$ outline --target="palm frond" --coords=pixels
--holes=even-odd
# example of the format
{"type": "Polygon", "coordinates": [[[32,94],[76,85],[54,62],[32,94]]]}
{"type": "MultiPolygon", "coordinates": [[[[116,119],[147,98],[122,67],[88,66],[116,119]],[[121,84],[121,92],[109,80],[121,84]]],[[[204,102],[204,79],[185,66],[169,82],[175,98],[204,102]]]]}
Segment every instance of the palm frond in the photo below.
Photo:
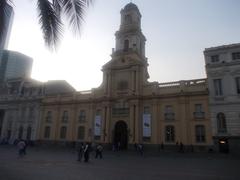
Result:
{"type": "Polygon", "coordinates": [[[50,49],[55,49],[56,51],[61,35],[62,29],[62,25],[60,17],[57,14],[53,7],[53,5],[50,1],[46,0],[38,0],[37,3],[37,4],[39,12],[38,18],[39,16],[39,21],[42,30],[45,43],[50,49]]]}
{"type": "Polygon", "coordinates": [[[80,31],[81,25],[84,19],[84,14],[86,9],[92,2],[92,0],[63,0],[63,8],[65,14],[66,14],[68,21],[69,19],[69,24],[72,29],[74,32],[79,31],[80,31]]]}
{"type": "Polygon", "coordinates": [[[53,7],[58,17],[62,16],[61,15],[62,10],[63,0],[52,0],[53,7]]]}

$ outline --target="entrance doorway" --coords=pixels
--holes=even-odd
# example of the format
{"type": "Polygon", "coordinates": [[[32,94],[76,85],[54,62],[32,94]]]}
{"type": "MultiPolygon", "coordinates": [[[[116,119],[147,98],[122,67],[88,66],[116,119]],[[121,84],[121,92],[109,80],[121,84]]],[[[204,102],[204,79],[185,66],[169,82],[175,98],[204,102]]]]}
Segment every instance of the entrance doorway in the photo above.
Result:
{"type": "Polygon", "coordinates": [[[120,145],[120,147],[118,148],[123,149],[127,149],[128,141],[128,137],[127,124],[123,121],[119,121],[115,124],[114,135],[114,142],[112,142],[116,145],[120,145]]]}
{"type": "Polygon", "coordinates": [[[219,152],[224,153],[229,153],[229,149],[228,140],[225,138],[221,139],[220,138],[218,142],[219,146],[219,152]]]}

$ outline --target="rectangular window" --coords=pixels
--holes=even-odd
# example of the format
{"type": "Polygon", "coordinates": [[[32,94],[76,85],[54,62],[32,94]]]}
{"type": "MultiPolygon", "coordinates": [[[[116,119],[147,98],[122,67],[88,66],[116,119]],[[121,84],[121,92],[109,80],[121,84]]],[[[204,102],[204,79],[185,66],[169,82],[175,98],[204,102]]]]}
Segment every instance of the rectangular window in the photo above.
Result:
{"type": "Polygon", "coordinates": [[[96,115],[99,116],[101,115],[101,110],[99,109],[96,111],[96,115]]]}
{"type": "Polygon", "coordinates": [[[174,126],[166,126],[165,129],[165,141],[168,142],[174,142],[175,140],[175,131],[174,126]]]}
{"type": "Polygon", "coordinates": [[[240,52],[235,52],[233,53],[232,54],[232,60],[240,60],[240,52]]]}
{"type": "Polygon", "coordinates": [[[148,106],[144,106],[143,111],[144,114],[150,114],[150,107],[148,106]]]}
{"type": "Polygon", "coordinates": [[[240,94],[240,77],[236,77],[235,79],[236,83],[236,86],[237,94],[240,94]]]}
{"type": "Polygon", "coordinates": [[[68,120],[68,111],[64,111],[62,117],[62,122],[65,122],[65,124],[68,120]]]}
{"type": "Polygon", "coordinates": [[[165,120],[174,120],[175,119],[175,115],[173,111],[173,106],[169,105],[165,106],[165,112],[164,117],[165,115],[165,120]]]}
{"type": "Polygon", "coordinates": [[[44,132],[44,138],[49,139],[50,137],[50,135],[51,127],[47,126],[46,125],[44,132]]]}
{"type": "Polygon", "coordinates": [[[80,110],[79,117],[79,122],[85,122],[86,120],[86,111],[84,110],[80,110]]]}
{"type": "Polygon", "coordinates": [[[50,111],[48,111],[46,115],[46,122],[52,122],[52,112],[50,111]]]}
{"type": "Polygon", "coordinates": [[[83,126],[79,126],[78,129],[78,139],[80,140],[84,140],[85,134],[85,127],[83,126]]]}
{"type": "Polygon", "coordinates": [[[216,96],[220,96],[223,95],[222,86],[222,80],[220,79],[215,79],[213,80],[215,93],[216,96]]]}
{"type": "Polygon", "coordinates": [[[211,61],[212,63],[219,62],[219,55],[215,55],[211,56],[211,61]]]}
{"type": "Polygon", "coordinates": [[[205,142],[205,126],[201,125],[196,125],[198,126],[195,126],[196,142],[201,143],[201,142],[205,142]]]}
{"type": "Polygon", "coordinates": [[[204,114],[202,104],[195,104],[195,108],[194,117],[197,118],[204,118],[205,112],[204,114]]]}
{"type": "Polygon", "coordinates": [[[62,128],[61,126],[60,133],[60,139],[65,139],[66,137],[67,131],[67,127],[63,126],[62,128]]]}
{"type": "Polygon", "coordinates": [[[217,127],[218,133],[227,133],[227,127],[225,115],[225,114],[221,112],[217,114],[217,127]]]}

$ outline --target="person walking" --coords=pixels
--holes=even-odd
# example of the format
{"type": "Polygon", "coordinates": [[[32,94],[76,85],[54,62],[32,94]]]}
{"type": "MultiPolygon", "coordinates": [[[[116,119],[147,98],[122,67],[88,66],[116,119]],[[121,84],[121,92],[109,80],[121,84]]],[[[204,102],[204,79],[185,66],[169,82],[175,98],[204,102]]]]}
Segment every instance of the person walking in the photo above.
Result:
{"type": "Polygon", "coordinates": [[[101,160],[102,159],[102,155],[103,147],[101,144],[98,144],[96,148],[96,153],[95,158],[97,159],[99,156],[101,160]]]}
{"type": "Polygon", "coordinates": [[[19,157],[23,157],[21,156],[25,155],[25,152],[24,152],[26,144],[23,140],[20,140],[17,145],[18,149],[18,150],[19,157]]]}
{"type": "Polygon", "coordinates": [[[85,147],[84,148],[84,162],[88,162],[89,160],[89,155],[90,149],[89,145],[90,147],[89,143],[86,143],[85,147]]]}
{"type": "Polygon", "coordinates": [[[28,142],[25,140],[22,141],[26,144],[25,145],[23,149],[23,154],[26,155],[27,145],[28,147],[28,142]]]}
{"type": "Polygon", "coordinates": [[[79,146],[78,151],[78,161],[82,162],[81,161],[83,156],[84,150],[84,146],[82,142],[79,146]]]}
{"type": "Polygon", "coordinates": [[[138,144],[138,150],[141,156],[143,156],[143,145],[142,144],[138,144]]]}
{"type": "Polygon", "coordinates": [[[184,146],[182,142],[180,142],[179,151],[179,152],[184,153],[184,146]]]}

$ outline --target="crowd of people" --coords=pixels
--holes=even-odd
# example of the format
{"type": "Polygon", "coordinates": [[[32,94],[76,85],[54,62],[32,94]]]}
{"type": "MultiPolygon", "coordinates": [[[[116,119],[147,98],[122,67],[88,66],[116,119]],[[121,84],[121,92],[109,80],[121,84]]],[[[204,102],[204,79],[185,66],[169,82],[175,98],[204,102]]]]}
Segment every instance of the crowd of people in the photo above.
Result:
{"type": "MultiPolygon", "coordinates": [[[[95,158],[98,159],[98,158],[102,159],[103,157],[103,146],[101,143],[97,144],[90,143],[86,142],[87,143],[77,143],[77,159],[80,163],[81,161],[85,162],[88,162],[90,157],[90,153],[94,151],[95,151],[95,158]]],[[[18,156],[21,157],[22,157],[26,155],[26,150],[28,145],[32,146],[32,144],[28,141],[21,139],[17,139],[19,140],[15,140],[13,144],[17,146],[18,152],[18,156]]],[[[135,151],[140,155],[143,156],[144,154],[144,149],[143,144],[139,143],[140,144],[135,143],[134,146],[135,151]]],[[[181,141],[180,143],[176,142],[176,148],[177,152],[184,153],[186,150],[184,145],[181,141]]],[[[122,149],[120,142],[115,142],[117,143],[113,143],[112,148],[112,152],[119,151],[122,149]]],[[[164,151],[165,147],[165,146],[162,142],[160,145],[160,150],[164,151]]],[[[187,151],[194,152],[193,146],[191,145],[192,146],[188,147],[187,151]]]]}
{"type": "MultiPolygon", "coordinates": [[[[77,152],[78,150],[78,161],[80,161],[81,162],[83,158],[84,160],[84,162],[88,162],[89,160],[91,150],[92,152],[93,150],[93,149],[90,143],[81,143],[78,147],[77,152]]],[[[102,156],[103,148],[102,144],[98,144],[95,148],[95,156],[96,160],[98,158],[102,159],[103,155],[102,156]]]]}

